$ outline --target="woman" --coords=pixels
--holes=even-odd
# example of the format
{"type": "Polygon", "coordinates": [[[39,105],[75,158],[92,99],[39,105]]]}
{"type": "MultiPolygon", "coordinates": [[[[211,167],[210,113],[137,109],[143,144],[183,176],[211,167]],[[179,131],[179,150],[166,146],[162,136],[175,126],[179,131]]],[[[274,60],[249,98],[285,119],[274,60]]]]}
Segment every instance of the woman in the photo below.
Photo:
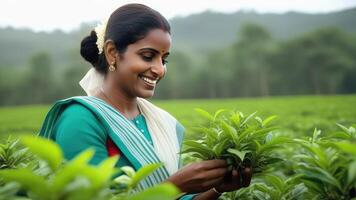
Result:
{"type": "Polygon", "coordinates": [[[57,102],[48,114],[42,129],[40,135],[53,139],[61,146],[67,159],[71,159],[82,151],[90,147],[95,149],[95,154],[90,163],[97,164],[109,156],[120,155],[117,166],[133,166],[136,170],[146,164],[161,162],[165,165],[157,170],[140,184],[141,190],[164,181],[169,181],[176,185],[183,193],[200,193],[182,198],[207,199],[217,199],[222,192],[232,191],[249,184],[251,177],[251,169],[247,168],[242,174],[243,179],[241,183],[237,171],[233,171],[232,181],[228,182],[223,180],[227,170],[226,162],[222,160],[213,160],[194,163],[179,169],[180,159],[179,153],[183,137],[183,127],[176,119],[166,112],[144,99],[153,96],[156,85],[165,76],[167,59],[171,45],[170,26],[166,19],[158,12],[146,6],[139,4],[129,4],[119,8],[112,13],[108,21],[95,29],[81,42],[81,54],[84,59],[91,63],[93,67],[80,83],[89,96],[83,97],[74,97],[57,102]]]}

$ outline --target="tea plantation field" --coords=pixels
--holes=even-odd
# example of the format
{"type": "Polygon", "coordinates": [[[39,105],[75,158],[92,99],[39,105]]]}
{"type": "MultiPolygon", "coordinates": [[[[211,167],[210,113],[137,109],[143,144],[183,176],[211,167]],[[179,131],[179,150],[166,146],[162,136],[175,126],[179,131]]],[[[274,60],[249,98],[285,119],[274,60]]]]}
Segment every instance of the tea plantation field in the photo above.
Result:
{"type": "MultiPolygon", "coordinates": [[[[182,153],[183,162],[187,164],[198,160],[224,159],[230,163],[231,169],[242,170],[246,166],[252,167],[254,175],[250,186],[234,192],[226,193],[218,199],[227,200],[241,199],[246,200],[258,199],[269,200],[321,199],[330,200],[355,200],[356,196],[356,95],[338,96],[301,96],[258,98],[253,98],[202,100],[177,100],[155,101],[154,103],[171,113],[186,127],[188,140],[185,141],[182,153]],[[207,117],[212,123],[207,123],[202,116],[195,112],[195,108],[200,108],[212,113],[220,109],[241,111],[244,116],[239,113],[226,113],[217,117],[207,117]],[[253,119],[245,116],[255,112],[262,120],[258,118],[253,119]],[[202,126],[200,133],[194,133],[192,127],[202,126]],[[278,120],[268,121],[273,118],[262,119],[272,115],[278,115],[278,120]],[[275,131],[275,125],[279,126],[279,130],[275,131]],[[336,123],[344,125],[338,127],[336,123]]],[[[38,132],[51,105],[32,105],[0,108],[0,158],[2,168],[18,168],[15,166],[25,166],[29,163],[39,161],[26,156],[23,150],[18,150],[15,142],[4,142],[8,135],[33,134],[38,132]]],[[[9,180],[31,181],[21,184],[46,183],[22,178],[23,169],[12,171],[2,171],[1,175],[5,177],[8,172],[14,178],[9,180]]],[[[30,141],[32,148],[38,151],[39,155],[48,154],[42,158],[52,159],[53,153],[47,149],[50,145],[43,149],[37,147],[49,141],[40,142],[38,138],[32,138],[34,142],[38,140],[38,145],[30,141]]],[[[69,182],[62,185],[64,189],[55,191],[59,193],[44,193],[40,190],[34,189],[41,195],[57,197],[67,192],[67,188],[72,186],[74,182],[69,182]]],[[[64,170],[59,170],[50,177],[70,177],[59,172],[67,172],[72,176],[77,174],[64,170]]],[[[12,190],[0,190],[0,199],[11,199],[1,197],[5,195],[13,196],[12,190]]],[[[85,166],[76,167],[70,169],[81,169],[89,166],[85,162],[85,166]]],[[[93,176],[100,171],[86,174],[85,176],[93,176]]],[[[109,185],[109,178],[106,179],[105,186],[109,185]]],[[[44,188],[44,186],[38,185],[32,188],[44,188]]],[[[71,164],[81,162],[68,162],[67,167],[71,164]]],[[[27,170],[27,174],[36,173],[27,170]]],[[[90,182],[85,182],[87,188],[90,182]]],[[[30,187],[28,191],[33,192],[30,187]]]]}
{"type": "MultiPolygon", "coordinates": [[[[277,115],[276,124],[280,126],[281,130],[290,132],[300,135],[300,134],[307,135],[311,134],[316,126],[323,131],[330,131],[338,129],[334,123],[339,123],[348,126],[356,123],[356,95],[341,96],[296,96],[280,97],[258,98],[223,99],[205,100],[156,100],[154,103],[172,114],[187,128],[189,137],[189,128],[199,123],[200,118],[194,110],[196,108],[201,108],[211,112],[221,109],[231,110],[235,109],[240,111],[247,115],[256,111],[258,116],[265,117],[271,115],[277,115]]],[[[40,128],[46,114],[51,105],[33,105],[27,106],[4,107],[0,108],[0,137],[3,138],[10,134],[37,133],[40,128]]]]}

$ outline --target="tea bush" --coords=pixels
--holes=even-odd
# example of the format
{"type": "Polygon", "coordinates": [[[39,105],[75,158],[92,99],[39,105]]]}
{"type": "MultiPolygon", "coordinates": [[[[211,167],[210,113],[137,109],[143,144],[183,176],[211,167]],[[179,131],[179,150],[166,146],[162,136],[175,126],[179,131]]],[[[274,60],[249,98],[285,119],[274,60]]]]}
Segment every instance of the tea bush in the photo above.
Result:
{"type": "Polygon", "coordinates": [[[252,167],[255,175],[249,188],[243,188],[237,191],[225,194],[221,199],[272,200],[316,199],[335,200],[343,200],[356,199],[356,134],[355,125],[348,128],[337,123],[339,131],[322,134],[321,130],[315,129],[311,136],[296,138],[292,135],[281,133],[276,127],[271,125],[276,116],[272,116],[262,119],[253,113],[247,116],[236,110],[225,115],[223,110],[218,110],[213,115],[202,109],[196,111],[206,120],[200,126],[193,129],[198,140],[188,140],[184,142],[186,148],[182,152],[189,162],[196,160],[226,159],[231,167],[239,168],[249,162],[252,167]]]}
{"type": "Polygon", "coordinates": [[[32,136],[22,136],[21,141],[26,147],[18,150],[17,141],[11,141],[1,146],[0,152],[5,155],[0,164],[6,169],[0,170],[0,179],[2,180],[0,192],[0,199],[14,200],[19,199],[50,200],[133,200],[143,199],[145,200],[162,199],[168,200],[175,199],[179,194],[178,189],[173,185],[168,183],[164,183],[140,192],[135,192],[137,183],[148,175],[160,166],[160,164],[153,164],[142,167],[139,171],[135,172],[132,168],[126,167],[120,168],[126,174],[111,180],[120,169],[114,168],[119,157],[111,157],[101,163],[97,166],[93,166],[88,164],[95,151],[89,149],[83,152],[70,161],[65,161],[61,150],[57,144],[48,140],[32,136]],[[36,157],[36,159],[30,159],[28,157],[36,157]],[[33,154],[32,156],[28,152],[33,154]]]}

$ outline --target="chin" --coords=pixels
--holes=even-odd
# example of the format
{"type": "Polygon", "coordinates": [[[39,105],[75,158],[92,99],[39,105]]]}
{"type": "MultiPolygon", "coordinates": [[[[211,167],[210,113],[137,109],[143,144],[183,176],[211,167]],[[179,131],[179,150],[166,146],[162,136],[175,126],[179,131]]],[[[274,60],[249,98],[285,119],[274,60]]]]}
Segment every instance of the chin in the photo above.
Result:
{"type": "Polygon", "coordinates": [[[140,95],[139,93],[138,97],[146,99],[150,98],[154,95],[154,91],[142,91],[144,92],[140,92],[140,95]]]}

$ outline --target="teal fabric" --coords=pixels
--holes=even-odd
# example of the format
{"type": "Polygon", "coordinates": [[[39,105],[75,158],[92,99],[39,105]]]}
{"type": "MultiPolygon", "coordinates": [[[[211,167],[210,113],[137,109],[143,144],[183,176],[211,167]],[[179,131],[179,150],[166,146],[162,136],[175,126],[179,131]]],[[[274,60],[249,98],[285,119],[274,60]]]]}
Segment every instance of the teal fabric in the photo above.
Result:
{"type": "Polygon", "coordinates": [[[194,197],[198,194],[187,194],[179,198],[181,200],[190,200],[194,199],[194,197]]]}
{"type": "Polygon", "coordinates": [[[90,162],[92,164],[98,164],[109,156],[106,147],[106,140],[108,136],[107,132],[104,126],[100,123],[98,123],[98,120],[95,115],[81,104],[74,103],[69,105],[62,113],[55,124],[52,132],[53,138],[59,145],[62,149],[65,157],[67,160],[71,160],[73,158],[81,152],[88,148],[92,148],[96,151],[94,155],[90,162]]]}
{"type": "MultiPolygon", "coordinates": [[[[60,116],[53,130],[54,139],[60,146],[63,150],[65,158],[69,160],[73,158],[82,151],[90,147],[95,149],[95,153],[90,163],[97,164],[104,160],[109,156],[106,148],[107,134],[104,128],[92,112],[82,105],[77,103],[73,103],[66,107],[60,116]]],[[[152,144],[152,139],[147,126],[146,121],[143,115],[137,115],[134,119],[130,120],[142,133],[148,141],[152,144]]],[[[133,166],[131,164],[125,155],[120,155],[119,161],[116,165],[117,167],[128,166],[133,166]]]]}
{"type": "MultiPolygon", "coordinates": [[[[102,100],[95,97],[87,96],[81,96],[79,97],[74,97],[58,101],[51,109],[48,113],[46,117],[40,132],[40,136],[47,138],[56,139],[56,136],[53,131],[60,117],[69,105],[77,103],[89,110],[94,115],[97,120],[94,124],[89,122],[88,125],[91,131],[98,129],[98,124],[104,126],[105,134],[111,138],[114,143],[119,147],[121,152],[127,157],[135,170],[139,169],[143,166],[148,164],[161,162],[153,147],[140,131],[139,129],[114,108],[102,100]]],[[[156,170],[139,183],[138,187],[138,191],[155,185],[165,180],[170,176],[166,168],[163,166],[156,170]]],[[[75,138],[75,145],[77,145],[77,151],[82,146],[77,144],[83,141],[93,141],[91,137],[85,136],[82,138],[75,138]]],[[[80,127],[86,120],[80,120],[78,121],[71,121],[70,127],[80,127]]],[[[99,138],[98,142],[91,147],[99,149],[100,145],[105,147],[106,152],[106,145],[103,141],[107,141],[99,138]]],[[[103,138],[102,132],[96,136],[103,138]]],[[[94,134],[87,134],[90,136],[94,134]]],[[[93,162],[95,165],[95,158],[93,162]]]]}
{"type": "MultiPolygon", "coordinates": [[[[107,137],[111,137],[115,143],[118,139],[112,138],[112,133],[111,126],[108,126],[107,118],[101,115],[98,110],[92,109],[87,104],[87,102],[103,104],[104,108],[102,109],[114,109],[109,107],[101,100],[91,97],[80,97],[78,98],[71,98],[57,102],[47,115],[40,134],[41,136],[50,138],[56,141],[62,148],[67,159],[71,159],[89,147],[93,148],[95,152],[94,156],[90,163],[97,164],[108,157],[108,153],[106,147],[106,143],[107,137]]],[[[152,145],[152,140],[149,133],[146,122],[143,116],[139,115],[133,120],[129,122],[138,129],[148,142],[152,145]]],[[[117,164],[117,166],[132,165],[136,170],[141,167],[135,161],[132,156],[128,158],[123,156],[117,164]]],[[[184,134],[184,129],[182,125],[177,122],[177,139],[181,145],[184,134]]],[[[127,147],[119,145],[115,144],[120,147],[121,152],[127,152],[127,147]]],[[[113,115],[122,115],[115,113],[116,111],[109,110],[110,114],[106,113],[110,117],[113,115]]],[[[184,199],[193,199],[192,195],[187,195],[181,198],[184,199]]],[[[135,145],[141,145],[140,141],[135,141],[135,145]]],[[[152,185],[155,181],[147,182],[148,185],[152,185]]],[[[147,188],[144,184],[142,187],[147,188]]]]}

